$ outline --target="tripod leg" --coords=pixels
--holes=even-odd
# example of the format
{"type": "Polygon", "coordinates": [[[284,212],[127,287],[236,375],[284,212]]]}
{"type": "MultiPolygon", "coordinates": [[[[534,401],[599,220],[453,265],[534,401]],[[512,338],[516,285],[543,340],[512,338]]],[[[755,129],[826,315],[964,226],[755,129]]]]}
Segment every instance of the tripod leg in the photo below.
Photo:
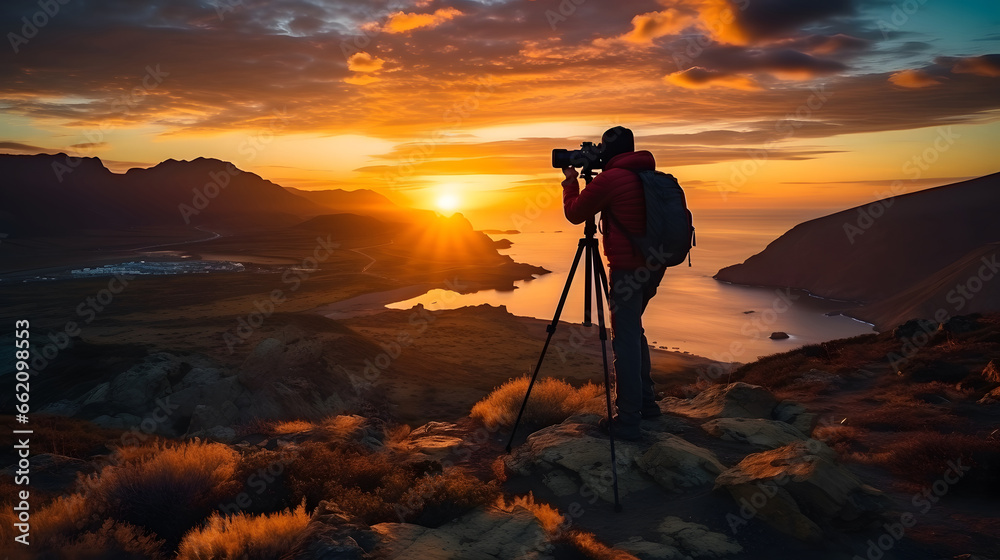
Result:
{"type": "MultiPolygon", "coordinates": [[[[613,422],[613,415],[610,391],[610,377],[607,350],[607,334],[602,296],[601,281],[595,287],[599,334],[601,342],[608,420],[612,473],[613,492],[616,512],[623,511],[619,498],[619,493],[613,422]]],[[[603,281],[606,295],[606,280],[603,267],[603,263],[600,258],[599,252],[596,241],[587,250],[594,253],[592,273],[594,277],[603,281]]]]}
{"type": "Polygon", "coordinates": [[[554,334],[565,303],[567,299],[575,272],[579,264],[582,255],[586,247],[586,239],[580,239],[578,247],[561,296],[556,309],[552,322],[546,328],[548,334],[538,359],[531,379],[517,417],[512,429],[506,448],[506,452],[510,453],[512,448],[512,444],[518,427],[524,412],[532,389],[552,338],[554,334]]]}
{"type": "Polygon", "coordinates": [[[594,279],[593,258],[593,253],[589,248],[590,241],[588,239],[588,248],[585,257],[585,269],[584,310],[583,327],[589,327],[593,325],[591,319],[592,291],[592,280],[594,279]]]}

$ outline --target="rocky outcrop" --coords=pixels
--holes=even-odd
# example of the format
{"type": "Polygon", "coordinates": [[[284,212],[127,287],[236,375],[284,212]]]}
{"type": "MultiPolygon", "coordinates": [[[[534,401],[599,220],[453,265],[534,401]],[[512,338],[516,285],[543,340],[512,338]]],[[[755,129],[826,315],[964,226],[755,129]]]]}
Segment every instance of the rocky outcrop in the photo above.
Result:
{"type": "Polygon", "coordinates": [[[778,530],[803,540],[819,539],[824,533],[823,527],[862,528],[877,520],[889,503],[883,494],[867,485],[835,461],[835,452],[821,442],[811,441],[797,442],[774,450],[751,454],[716,478],[716,487],[726,489],[741,507],[745,519],[756,516],[778,530]]]}
{"type": "Polygon", "coordinates": [[[744,442],[759,447],[771,449],[785,446],[792,443],[806,440],[807,438],[803,433],[793,426],[787,423],[773,420],[754,418],[720,418],[705,423],[701,427],[711,435],[729,441],[744,442]]]}
{"type": "Polygon", "coordinates": [[[625,551],[645,560],[685,560],[693,558],[721,558],[742,552],[743,548],[730,537],[724,534],[712,531],[704,525],[685,521],[678,517],[669,516],[656,528],[660,536],[658,542],[649,542],[638,536],[623,542],[615,543],[615,548],[625,551]]]}
{"type": "MultiPolygon", "coordinates": [[[[597,417],[592,417],[589,424],[584,417],[573,417],[561,424],[542,429],[532,435],[505,460],[508,469],[520,475],[541,477],[547,486],[558,495],[569,495],[585,489],[608,502],[613,502],[612,475],[607,437],[599,433],[595,425],[597,417]]],[[[724,467],[712,453],[674,435],[646,431],[642,442],[616,441],[616,462],[620,497],[642,490],[656,484],[672,492],[711,484],[724,467]]]]}
{"type": "Polygon", "coordinates": [[[259,419],[322,419],[344,412],[349,402],[341,395],[352,384],[343,371],[326,366],[333,351],[334,340],[314,337],[297,337],[292,334],[285,337],[290,341],[268,338],[261,340],[241,366],[231,373],[220,368],[207,358],[199,355],[177,355],[161,352],[151,354],[110,380],[98,384],[79,397],[52,402],[41,408],[42,412],[89,419],[101,427],[171,437],[202,437],[229,442],[235,437],[234,424],[259,419]]]}
{"type": "Polygon", "coordinates": [[[724,467],[711,451],[699,447],[679,437],[668,434],[660,434],[652,445],[643,453],[635,458],[636,463],[642,471],[667,490],[676,491],[683,489],[700,487],[714,482],[716,476],[723,471],[724,467]]]}
{"type": "Polygon", "coordinates": [[[435,461],[440,462],[445,460],[466,444],[467,431],[462,429],[455,424],[443,422],[431,422],[410,432],[406,441],[406,447],[409,452],[412,461],[435,461]]]}
{"type": "Polygon", "coordinates": [[[672,413],[693,418],[739,417],[744,418],[771,418],[773,410],[778,403],[777,399],[767,390],[761,387],[741,382],[724,385],[714,385],[706,389],[691,399],[681,399],[673,398],[665,399],[661,407],[672,413]]]}
{"type": "Polygon", "coordinates": [[[518,505],[509,512],[496,508],[478,509],[437,529],[405,523],[382,523],[371,527],[379,542],[375,551],[379,558],[404,560],[426,558],[435,558],[460,560],[548,560],[553,558],[551,552],[553,548],[545,531],[532,512],[518,505]]]}

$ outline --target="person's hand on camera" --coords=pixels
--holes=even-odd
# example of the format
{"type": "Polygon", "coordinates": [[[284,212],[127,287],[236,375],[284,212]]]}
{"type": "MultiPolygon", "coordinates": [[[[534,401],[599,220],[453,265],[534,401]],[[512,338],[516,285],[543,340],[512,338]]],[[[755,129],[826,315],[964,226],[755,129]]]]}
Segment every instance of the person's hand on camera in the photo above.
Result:
{"type": "Polygon", "coordinates": [[[563,172],[567,180],[576,180],[579,175],[578,171],[573,167],[567,167],[562,169],[563,172]]]}

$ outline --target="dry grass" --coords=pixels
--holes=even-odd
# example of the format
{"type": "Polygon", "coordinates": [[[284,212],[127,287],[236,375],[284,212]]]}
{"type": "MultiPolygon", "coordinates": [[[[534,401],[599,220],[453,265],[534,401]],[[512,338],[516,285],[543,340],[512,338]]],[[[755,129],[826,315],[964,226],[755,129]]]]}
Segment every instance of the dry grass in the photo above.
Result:
{"type": "Polygon", "coordinates": [[[97,475],[88,476],[86,497],[92,512],[131,523],[149,530],[166,540],[168,545],[175,544],[186,530],[206,517],[218,503],[228,501],[238,490],[241,484],[234,479],[240,456],[226,445],[193,440],[177,444],[154,444],[143,449],[127,448],[120,451],[121,463],[107,467],[97,475]]]}
{"type": "Polygon", "coordinates": [[[187,532],[179,546],[177,559],[183,560],[266,560],[277,558],[291,549],[310,521],[303,503],[296,508],[268,515],[251,516],[242,513],[230,516],[221,516],[217,513],[210,517],[204,527],[187,532]]]}
{"type": "Polygon", "coordinates": [[[1000,442],[985,437],[961,433],[942,433],[935,431],[919,431],[901,435],[887,442],[876,452],[864,454],[855,454],[855,458],[861,462],[878,465],[895,474],[902,482],[901,486],[908,490],[917,490],[941,478],[950,467],[960,461],[962,465],[973,469],[963,476],[959,484],[973,488],[977,494],[1000,494],[1000,442]]]}
{"type": "MultiPolygon", "coordinates": [[[[575,414],[586,413],[602,414],[605,410],[605,403],[597,398],[603,396],[603,388],[590,382],[578,389],[564,381],[552,378],[545,378],[536,382],[532,390],[522,421],[526,425],[534,429],[556,424],[575,414]]],[[[474,405],[470,416],[492,429],[513,427],[530,381],[527,376],[511,380],[497,388],[485,398],[474,405]]]]}
{"type": "Polygon", "coordinates": [[[433,526],[453,518],[481,504],[490,502],[499,492],[494,484],[487,484],[455,467],[438,474],[426,474],[422,468],[402,462],[400,457],[388,452],[371,452],[358,447],[343,446],[337,447],[311,442],[301,446],[296,459],[288,464],[287,482],[292,500],[305,500],[308,508],[316,507],[321,500],[331,500],[346,513],[356,520],[369,525],[382,522],[397,522],[401,520],[433,526]]]}
{"type": "Polygon", "coordinates": [[[314,424],[303,420],[294,420],[290,421],[278,422],[271,428],[270,434],[279,435],[285,435],[308,431],[315,428],[314,424]]]}
{"type": "Polygon", "coordinates": [[[416,480],[414,485],[401,496],[400,503],[414,513],[403,517],[409,522],[431,527],[437,527],[480,505],[493,502],[499,497],[500,491],[497,483],[485,483],[473,476],[458,469],[450,469],[440,475],[428,475],[416,480]]]}

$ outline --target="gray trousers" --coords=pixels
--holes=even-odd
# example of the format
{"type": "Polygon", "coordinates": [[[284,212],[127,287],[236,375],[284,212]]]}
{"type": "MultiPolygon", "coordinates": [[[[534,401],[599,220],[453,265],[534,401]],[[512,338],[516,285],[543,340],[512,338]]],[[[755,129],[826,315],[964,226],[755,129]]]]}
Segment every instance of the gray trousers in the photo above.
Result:
{"type": "Polygon", "coordinates": [[[646,269],[632,270],[611,270],[609,277],[609,305],[611,314],[612,342],[616,388],[616,403],[618,417],[623,424],[637,424],[640,419],[640,411],[644,404],[655,403],[654,385],[650,375],[651,367],[649,348],[642,326],[641,317],[649,301],[655,294],[664,273],[664,267],[656,271],[646,269]]]}

